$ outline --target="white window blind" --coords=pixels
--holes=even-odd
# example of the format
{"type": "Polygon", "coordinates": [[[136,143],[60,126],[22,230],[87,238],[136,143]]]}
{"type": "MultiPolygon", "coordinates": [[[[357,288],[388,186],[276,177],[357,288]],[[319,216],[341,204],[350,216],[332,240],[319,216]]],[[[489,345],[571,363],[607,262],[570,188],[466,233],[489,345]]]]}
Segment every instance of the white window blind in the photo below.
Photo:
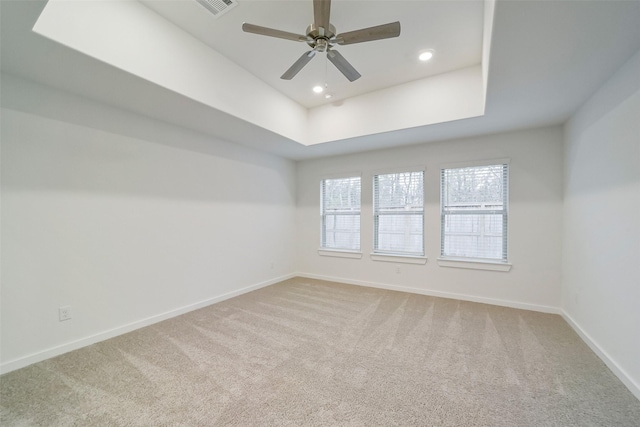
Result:
{"type": "Polygon", "coordinates": [[[407,255],[424,255],[424,171],[374,175],[374,253],[380,253],[407,255]]]}
{"type": "Polygon", "coordinates": [[[336,179],[325,179],[321,181],[321,247],[329,249],[352,250],[360,250],[360,221],[361,199],[361,177],[349,177],[336,179]]]}
{"type": "Polygon", "coordinates": [[[508,187],[508,163],[494,165],[445,169],[441,169],[441,257],[470,258],[507,262],[508,187]]]}

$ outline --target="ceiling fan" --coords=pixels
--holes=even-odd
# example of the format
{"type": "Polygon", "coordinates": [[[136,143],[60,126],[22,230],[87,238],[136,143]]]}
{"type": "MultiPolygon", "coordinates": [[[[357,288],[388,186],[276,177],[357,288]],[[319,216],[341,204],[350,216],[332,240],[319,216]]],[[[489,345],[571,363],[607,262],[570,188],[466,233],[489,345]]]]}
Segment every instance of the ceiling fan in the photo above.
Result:
{"type": "Polygon", "coordinates": [[[352,82],[361,77],[357,70],[337,51],[333,49],[335,44],[340,45],[345,45],[396,37],[400,36],[400,22],[395,22],[343,33],[336,35],[336,28],[330,24],[330,16],[331,0],[313,0],[314,22],[306,29],[306,35],[302,35],[255,25],[243,22],[242,28],[244,32],[301,42],[306,42],[312,49],[304,54],[282,75],[280,79],[290,80],[319,52],[326,52],[328,58],[347,79],[352,82]]]}

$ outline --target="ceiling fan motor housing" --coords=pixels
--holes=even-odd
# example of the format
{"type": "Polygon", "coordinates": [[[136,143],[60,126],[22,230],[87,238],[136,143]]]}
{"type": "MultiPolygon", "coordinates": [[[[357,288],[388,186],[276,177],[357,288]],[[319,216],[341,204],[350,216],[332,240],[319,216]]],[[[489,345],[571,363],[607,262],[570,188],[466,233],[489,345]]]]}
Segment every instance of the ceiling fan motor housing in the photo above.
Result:
{"type": "Polygon", "coordinates": [[[328,30],[316,26],[315,24],[312,24],[307,27],[306,33],[307,37],[307,44],[316,51],[323,52],[329,49],[332,45],[332,40],[335,40],[336,30],[334,26],[330,24],[328,30]]]}

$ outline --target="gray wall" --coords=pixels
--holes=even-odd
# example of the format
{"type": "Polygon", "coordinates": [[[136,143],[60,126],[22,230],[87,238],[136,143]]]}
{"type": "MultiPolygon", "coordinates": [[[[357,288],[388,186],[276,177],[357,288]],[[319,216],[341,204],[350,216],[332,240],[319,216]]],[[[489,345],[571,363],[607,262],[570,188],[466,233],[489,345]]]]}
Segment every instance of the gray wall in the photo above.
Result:
{"type": "Polygon", "coordinates": [[[3,370],[14,368],[191,309],[249,287],[267,284],[294,271],[295,167],[294,162],[218,140],[2,75],[2,259],[1,322],[3,370]],[[73,319],[59,323],[58,307],[71,305],[73,319]]]}
{"type": "Polygon", "coordinates": [[[563,278],[563,307],[566,317],[635,394],[640,399],[640,51],[581,108],[565,126],[566,137],[563,278]]]}
{"type": "Polygon", "coordinates": [[[561,239],[562,230],[562,162],[563,151],[561,127],[545,128],[355,154],[344,156],[298,162],[298,222],[297,233],[298,272],[309,276],[331,278],[351,283],[372,284],[383,287],[559,313],[560,301],[561,239]],[[439,175],[442,164],[510,158],[509,259],[513,266],[510,272],[501,272],[442,267],[436,262],[440,252],[440,202],[439,175]],[[405,264],[375,261],[370,258],[373,246],[372,177],[377,172],[416,167],[425,167],[425,249],[428,260],[425,265],[405,264]],[[361,259],[347,259],[319,255],[320,237],[319,184],[323,177],[352,172],[362,174],[361,259]]]}

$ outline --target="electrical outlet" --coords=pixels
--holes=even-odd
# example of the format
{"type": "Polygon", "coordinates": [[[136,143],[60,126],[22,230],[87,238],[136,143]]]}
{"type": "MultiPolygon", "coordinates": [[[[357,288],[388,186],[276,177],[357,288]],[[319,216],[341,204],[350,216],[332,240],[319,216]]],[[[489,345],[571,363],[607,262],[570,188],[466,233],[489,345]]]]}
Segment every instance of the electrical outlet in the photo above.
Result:
{"type": "Polygon", "coordinates": [[[69,306],[62,306],[64,307],[59,307],[59,321],[61,321],[70,320],[72,316],[71,315],[71,307],[69,306]]]}
{"type": "Polygon", "coordinates": [[[400,274],[401,272],[401,268],[400,266],[396,266],[396,274],[400,274]]]}

